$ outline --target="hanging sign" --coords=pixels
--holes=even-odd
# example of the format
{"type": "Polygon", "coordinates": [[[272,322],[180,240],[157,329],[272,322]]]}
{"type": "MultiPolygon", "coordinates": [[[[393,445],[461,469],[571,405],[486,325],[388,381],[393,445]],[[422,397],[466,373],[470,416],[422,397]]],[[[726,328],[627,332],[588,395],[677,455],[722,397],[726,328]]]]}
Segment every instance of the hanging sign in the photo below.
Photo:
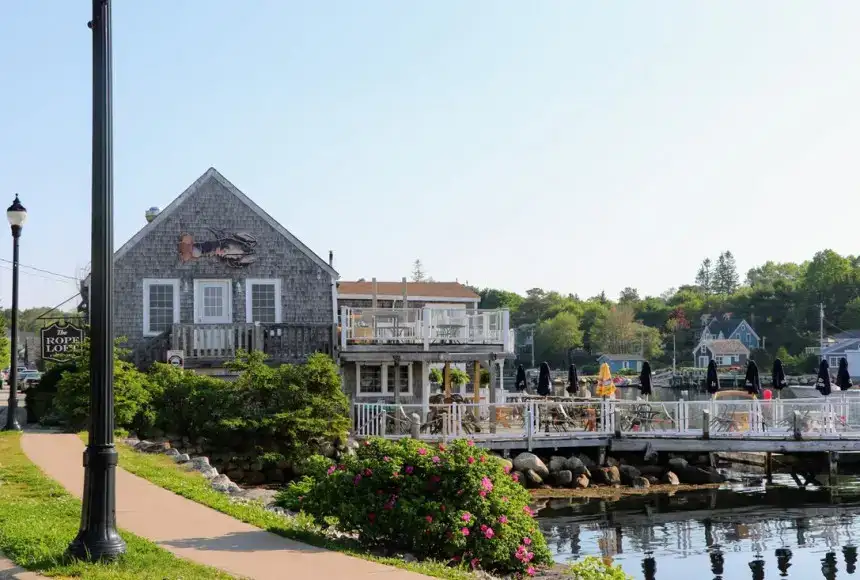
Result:
{"type": "Polygon", "coordinates": [[[79,344],[83,341],[85,334],[83,328],[70,324],[60,324],[55,322],[48,326],[41,329],[40,333],[41,337],[41,351],[42,359],[50,361],[59,362],[62,356],[71,352],[75,345],[79,344]]]}

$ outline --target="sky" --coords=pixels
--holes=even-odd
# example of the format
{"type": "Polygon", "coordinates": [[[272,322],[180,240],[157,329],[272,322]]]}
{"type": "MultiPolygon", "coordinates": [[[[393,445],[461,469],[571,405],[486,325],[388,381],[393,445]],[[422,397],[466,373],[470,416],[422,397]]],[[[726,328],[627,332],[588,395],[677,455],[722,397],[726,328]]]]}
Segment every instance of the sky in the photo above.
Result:
{"type": "MultiPolygon", "coordinates": [[[[767,260],[804,261],[823,248],[857,254],[860,105],[859,35],[860,1],[727,0],[631,2],[548,0],[320,1],[126,0],[113,2],[116,249],[143,226],[146,208],[166,205],[212,165],[322,257],[332,249],[341,278],[401,279],[419,257],[431,277],[523,292],[533,286],[586,296],[635,286],[644,296],[693,281],[700,260],[731,249],[742,272],[767,260]]],[[[30,214],[21,239],[21,306],[54,305],[72,296],[90,254],[91,59],[90,2],[83,0],[6,1],[0,8],[0,202],[19,193],[30,214]]],[[[12,237],[0,252],[0,301],[10,305],[12,237]]]]}

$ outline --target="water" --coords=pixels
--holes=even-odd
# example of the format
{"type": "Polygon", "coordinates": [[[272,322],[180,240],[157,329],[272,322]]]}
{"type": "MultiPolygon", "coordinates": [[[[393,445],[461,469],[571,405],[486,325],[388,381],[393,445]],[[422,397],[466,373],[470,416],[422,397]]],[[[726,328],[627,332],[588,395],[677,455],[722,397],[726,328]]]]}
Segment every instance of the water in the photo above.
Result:
{"type": "Polygon", "coordinates": [[[572,561],[589,555],[607,557],[637,580],[727,580],[792,578],[798,580],[860,578],[857,547],[860,543],[860,478],[844,478],[835,490],[817,489],[801,490],[792,485],[790,478],[776,478],[774,486],[746,485],[725,489],[678,493],[673,495],[629,496],[618,501],[569,499],[549,501],[538,513],[541,527],[558,562],[572,561]]]}

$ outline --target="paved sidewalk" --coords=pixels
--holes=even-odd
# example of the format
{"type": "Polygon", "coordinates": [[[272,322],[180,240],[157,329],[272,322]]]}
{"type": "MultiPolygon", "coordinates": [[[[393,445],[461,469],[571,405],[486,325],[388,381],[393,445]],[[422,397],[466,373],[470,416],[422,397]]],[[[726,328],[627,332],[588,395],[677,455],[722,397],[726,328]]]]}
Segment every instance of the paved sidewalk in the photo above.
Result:
{"type": "MultiPolygon", "coordinates": [[[[117,516],[120,527],[155,542],[178,556],[223,570],[237,576],[259,580],[280,580],[286,578],[421,580],[425,576],[295,542],[264,531],[156,486],[119,468],[117,474],[117,516]]],[[[49,476],[61,483],[68,491],[80,498],[82,494],[83,480],[82,454],[85,446],[75,434],[27,432],[22,439],[22,447],[27,456],[49,476]]]]}
{"type": "Polygon", "coordinates": [[[4,557],[0,553],[0,580],[47,580],[47,578],[19,567],[9,560],[4,557]]]}

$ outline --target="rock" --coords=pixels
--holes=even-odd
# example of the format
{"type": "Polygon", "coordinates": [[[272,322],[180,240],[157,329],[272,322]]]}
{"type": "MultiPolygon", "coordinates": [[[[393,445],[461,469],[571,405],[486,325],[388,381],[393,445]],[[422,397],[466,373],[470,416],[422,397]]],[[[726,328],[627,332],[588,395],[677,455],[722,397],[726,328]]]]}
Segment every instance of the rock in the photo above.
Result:
{"type": "Polygon", "coordinates": [[[641,477],[641,473],[636,467],[629,465],[622,465],[617,469],[619,470],[620,478],[621,483],[625,485],[632,485],[634,479],[641,477]]]}
{"type": "Polygon", "coordinates": [[[214,467],[210,467],[205,469],[201,469],[200,472],[203,477],[207,479],[213,479],[218,476],[218,472],[214,467]]]}
{"type": "Polygon", "coordinates": [[[531,469],[527,469],[525,473],[527,487],[537,487],[543,484],[543,479],[536,471],[531,469]]]}
{"type": "Polygon", "coordinates": [[[681,471],[687,468],[689,464],[684,458],[680,457],[672,457],[667,463],[670,469],[674,471],[681,471]]]}
{"type": "Polygon", "coordinates": [[[232,469],[228,471],[227,470],[226,474],[231,480],[236,481],[242,481],[244,478],[244,471],[240,469],[232,469]]]}
{"type": "Polygon", "coordinates": [[[590,471],[594,471],[599,467],[595,461],[590,457],[584,453],[580,453],[577,457],[582,464],[590,471]]]}
{"type": "Polygon", "coordinates": [[[217,491],[226,493],[230,488],[230,486],[233,482],[225,475],[221,474],[213,478],[210,482],[211,487],[217,491]]]}
{"type": "Polygon", "coordinates": [[[596,468],[592,473],[591,481],[593,484],[604,485],[610,485],[611,483],[608,472],[609,468],[596,468]]]}
{"type": "Polygon", "coordinates": [[[611,466],[606,468],[605,467],[609,485],[617,485],[621,483],[621,478],[619,468],[616,466],[611,466]]]}
{"type": "Polygon", "coordinates": [[[250,464],[249,469],[252,471],[263,471],[263,467],[262,463],[255,461],[250,464]]]}
{"type": "Polygon", "coordinates": [[[266,478],[269,482],[278,483],[282,483],[285,481],[285,477],[283,471],[279,469],[275,468],[273,469],[269,469],[264,472],[266,478]]]}
{"type": "Polygon", "coordinates": [[[420,560],[414,555],[410,553],[404,553],[402,556],[402,560],[407,563],[416,563],[420,560]]]}
{"type": "Polygon", "coordinates": [[[564,469],[565,469],[565,464],[567,460],[563,457],[559,456],[552,456],[549,463],[548,468],[551,473],[556,473],[564,469]]]}
{"type": "Polygon", "coordinates": [[[650,485],[657,485],[660,481],[658,477],[654,476],[648,476],[644,478],[649,482],[650,485]]]}
{"type": "Polygon", "coordinates": [[[632,479],[631,483],[631,487],[638,489],[646,489],[650,487],[650,482],[644,477],[639,476],[632,479]]]}
{"type": "Polygon", "coordinates": [[[561,487],[565,487],[570,486],[573,481],[573,475],[571,471],[567,470],[560,470],[554,474],[554,480],[556,485],[561,487]]]}
{"type": "Polygon", "coordinates": [[[250,471],[245,473],[244,482],[249,485],[261,485],[265,483],[266,479],[265,475],[261,472],[257,471],[250,471]]]}
{"type": "Polygon", "coordinates": [[[619,461],[612,457],[607,456],[606,461],[605,463],[607,467],[616,467],[620,465],[619,461]]]}
{"type": "Polygon", "coordinates": [[[180,452],[174,448],[170,448],[166,450],[165,450],[164,454],[170,457],[174,457],[180,455],[180,452]]]}
{"type": "Polygon", "coordinates": [[[514,467],[517,471],[521,471],[525,473],[529,470],[531,470],[540,477],[544,478],[549,476],[549,470],[542,460],[532,453],[525,452],[518,455],[513,462],[514,467]]]}
{"type": "Polygon", "coordinates": [[[228,494],[234,495],[239,494],[243,491],[241,487],[232,481],[228,486],[227,490],[226,490],[228,494]]]}
{"type": "Polygon", "coordinates": [[[575,456],[572,456],[566,460],[564,465],[564,469],[571,471],[574,476],[585,475],[590,477],[591,473],[588,467],[584,463],[581,459],[575,456]]]}
{"type": "Polygon", "coordinates": [[[718,483],[726,482],[726,478],[716,471],[708,470],[692,466],[689,466],[679,470],[673,470],[677,476],[680,483],[695,485],[718,483]]]}
{"type": "Polygon", "coordinates": [[[665,473],[665,468],[660,466],[654,465],[647,465],[645,466],[640,466],[639,468],[641,475],[647,477],[654,476],[659,478],[665,473]]]}
{"type": "Polygon", "coordinates": [[[198,457],[194,457],[190,460],[189,464],[192,469],[201,470],[212,467],[208,457],[202,456],[198,457]]]}
{"type": "Polygon", "coordinates": [[[508,459],[502,458],[498,458],[498,459],[501,463],[503,467],[507,467],[509,472],[514,470],[513,463],[513,462],[508,459]]]}
{"type": "Polygon", "coordinates": [[[674,472],[669,471],[664,474],[662,481],[663,483],[675,486],[679,485],[680,483],[678,476],[674,472]]]}
{"type": "Polygon", "coordinates": [[[188,463],[190,460],[190,456],[187,454],[182,453],[172,456],[173,461],[179,464],[181,464],[188,463]]]}
{"type": "Polygon", "coordinates": [[[579,488],[583,489],[588,487],[590,482],[588,477],[586,477],[583,473],[575,478],[573,485],[574,488],[579,488]]]}

